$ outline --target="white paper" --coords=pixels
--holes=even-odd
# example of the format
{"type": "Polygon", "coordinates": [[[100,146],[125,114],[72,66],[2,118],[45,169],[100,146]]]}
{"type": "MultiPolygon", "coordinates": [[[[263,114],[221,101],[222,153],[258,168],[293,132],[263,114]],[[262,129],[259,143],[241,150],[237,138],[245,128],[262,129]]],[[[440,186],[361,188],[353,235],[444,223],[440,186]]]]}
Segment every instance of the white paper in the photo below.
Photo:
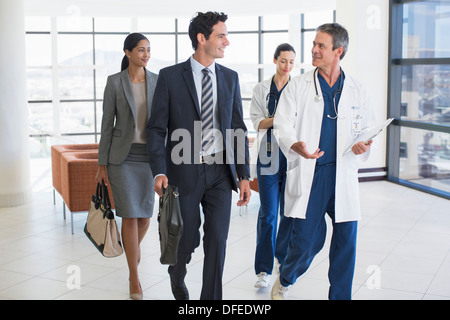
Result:
{"type": "Polygon", "coordinates": [[[372,129],[365,132],[356,138],[352,143],[346,150],[343,155],[345,155],[350,152],[351,152],[352,147],[359,142],[362,141],[366,143],[377,136],[384,129],[392,122],[394,118],[390,118],[383,123],[377,126],[372,129]]]}

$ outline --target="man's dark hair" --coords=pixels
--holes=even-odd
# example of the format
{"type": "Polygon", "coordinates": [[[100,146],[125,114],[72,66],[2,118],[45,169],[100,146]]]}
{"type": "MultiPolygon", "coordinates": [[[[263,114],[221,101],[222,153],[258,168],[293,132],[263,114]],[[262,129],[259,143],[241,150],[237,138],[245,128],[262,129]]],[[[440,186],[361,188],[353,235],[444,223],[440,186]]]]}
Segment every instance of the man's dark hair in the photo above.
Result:
{"type": "Polygon", "coordinates": [[[190,21],[189,30],[189,36],[191,40],[193,49],[196,50],[198,45],[197,34],[202,33],[208,41],[208,39],[212,32],[213,26],[217,24],[219,21],[224,22],[227,20],[228,16],[224,13],[212,12],[208,12],[204,13],[198,12],[196,16],[190,21]]]}
{"type": "Polygon", "coordinates": [[[334,50],[340,47],[343,47],[343,52],[340,57],[341,61],[344,57],[348,49],[349,41],[349,36],[347,30],[341,25],[337,23],[327,23],[317,27],[316,31],[318,32],[322,32],[327,33],[331,35],[333,39],[333,50],[334,50]]]}

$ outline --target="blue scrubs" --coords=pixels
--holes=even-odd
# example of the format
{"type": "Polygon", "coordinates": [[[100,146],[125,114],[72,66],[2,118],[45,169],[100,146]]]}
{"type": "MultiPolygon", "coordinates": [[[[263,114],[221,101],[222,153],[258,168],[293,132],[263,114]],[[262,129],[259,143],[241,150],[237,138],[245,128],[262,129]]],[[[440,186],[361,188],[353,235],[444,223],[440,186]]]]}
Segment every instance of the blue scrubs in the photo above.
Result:
{"type": "Polygon", "coordinates": [[[340,80],[336,81],[333,87],[331,88],[319,72],[318,77],[321,88],[324,101],[324,109],[321,133],[319,145],[320,150],[324,151],[324,155],[317,160],[317,165],[322,165],[332,163],[336,163],[337,133],[337,119],[332,119],[327,116],[335,117],[336,113],[334,109],[333,94],[335,97],[336,108],[338,111],[338,104],[341,96],[338,92],[343,85],[343,81],[344,77],[341,73],[342,84],[340,86],[340,80]]]}
{"type": "MultiPolygon", "coordinates": [[[[318,76],[324,100],[324,110],[319,147],[325,154],[317,161],[305,219],[292,219],[292,233],[285,261],[280,267],[280,282],[285,287],[294,284],[298,277],[305,273],[315,256],[323,247],[326,237],[326,226],[325,213],[329,215],[332,221],[333,231],[329,255],[330,264],[328,276],[330,284],[329,295],[329,300],[351,300],[351,295],[356,253],[356,243],[357,225],[356,221],[337,223],[335,221],[336,155],[336,139],[337,119],[331,119],[326,115],[336,116],[333,103],[333,95],[339,88],[339,79],[331,89],[323,77],[319,74],[318,76]]],[[[340,96],[338,92],[335,96],[337,109],[340,96]]],[[[344,77],[342,72],[342,89],[344,77]]]]}
{"type": "MultiPolygon", "coordinates": [[[[281,263],[284,259],[287,249],[291,226],[291,220],[284,216],[284,194],[286,179],[287,160],[279,148],[273,135],[272,129],[268,129],[265,137],[263,137],[259,152],[257,164],[257,174],[260,202],[260,206],[257,223],[257,240],[255,258],[255,270],[256,274],[263,272],[271,275],[275,256],[281,263]],[[266,141],[271,143],[272,150],[267,150],[267,145],[266,141]],[[277,234],[278,212],[280,216],[280,223],[277,234]]],[[[268,103],[269,114],[274,114],[275,107],[284,88],[279,91],[272,80],[268,103]]]]}

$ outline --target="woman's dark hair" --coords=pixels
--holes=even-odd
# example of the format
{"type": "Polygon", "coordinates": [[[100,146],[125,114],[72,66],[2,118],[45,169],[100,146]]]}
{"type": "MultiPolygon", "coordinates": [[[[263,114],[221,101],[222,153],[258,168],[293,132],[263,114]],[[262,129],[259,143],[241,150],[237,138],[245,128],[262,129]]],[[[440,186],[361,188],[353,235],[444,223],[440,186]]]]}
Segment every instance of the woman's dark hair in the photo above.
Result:
{"type": "Polygon", "coordinates": [[[191,40],[193,49],[196,50],[198,46],[197,34],[202,33],[208,41],[208,39],[212,32],[213,26],[217,24],[219,21],[224,22],[227,20],[228,16],[224,13],[212,12],[208,12],[204,13],[198,12],[196,16],[190,21],[189,30],[189,36],[191,40]]]}
{"type": "Polygon", "coordinates": [[[291,45],[287,43],[282,43],[284,44],[280,44],[276,49],[274,55],[274,59],[277,59],[281,53],[281,52],[286,51],[292,51],[295,55],[296,53],[294,49],[291,45]]]}
{"type": "MultiPolygon", "coordinates": [[[[126,38],[124,42],[123,51],[127,50],[132,51],[137,45],[141,40],[146,40],[148,41],[147,37],[140,33],[130,33],[126,38]]],[[[122,60],[121,67],[121,71],[122,71],[128,68],[129,64],[129,60],[126,54],[122,60]]]]}

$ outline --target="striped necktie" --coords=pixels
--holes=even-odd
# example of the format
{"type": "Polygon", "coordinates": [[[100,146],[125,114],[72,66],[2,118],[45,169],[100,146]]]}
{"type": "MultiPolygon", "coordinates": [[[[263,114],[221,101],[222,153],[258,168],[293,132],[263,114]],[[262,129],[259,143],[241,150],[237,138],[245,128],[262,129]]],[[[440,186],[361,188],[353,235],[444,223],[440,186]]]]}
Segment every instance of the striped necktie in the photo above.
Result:
{"type": "Polygon", "coordinates": [[[209,74],[209,68],[205,68],[201,71],[203,72],[202,87],[201,112],[202,128],[202,149],[205,155],[211,154],[213,145],[213,95],[212,80],[209,74]]]}

